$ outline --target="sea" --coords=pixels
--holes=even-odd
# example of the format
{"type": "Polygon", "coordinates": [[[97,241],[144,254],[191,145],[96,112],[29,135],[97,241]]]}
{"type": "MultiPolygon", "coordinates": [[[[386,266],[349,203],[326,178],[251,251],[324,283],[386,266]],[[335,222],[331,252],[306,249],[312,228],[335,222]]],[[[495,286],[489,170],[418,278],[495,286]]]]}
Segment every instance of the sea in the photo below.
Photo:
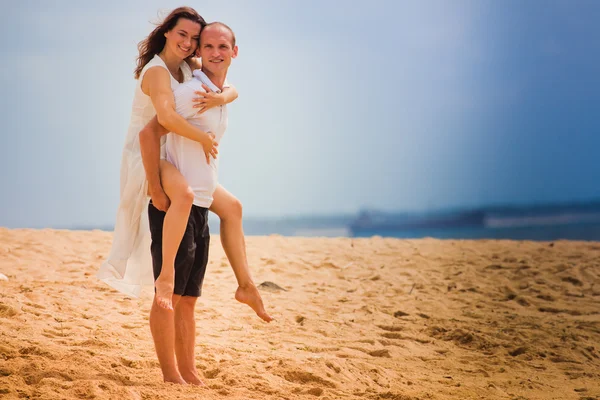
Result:
{"type": "MultiPolygon", "coordinates": [[[[427,212],[414,213],[399,211],[362,210],[355,214],[333,215],[309,215],[277,218],[269,217],[244,217],[244,231],[246,235],[269,235],[315,237],[386,237],[408,239],[433,238],[442,239],[498,239],[544,241],[568,240],[585,241],[600,241],[600,200],[587,202],[552,204],[528,205],[512,205],[435,210],[427,212]]],[[[210,212],[209,223],[211,234],[218,234],[220,229],[218,218],[210,212]]],[[[112,231],[112,226],[104,227],[70,227],[67,229],[97,229],[112,231]]]]}
{"type": "MultiPolygon", "coordinates": [[[[600,241],[600,201],[556,204],[495,206],[472,208],[464,208],[415,213],[368,210],[363,210],[355,215],[319,216],[304,216],[285,218],[245,218],[244,223],[245,235],[271,235],[317,237],[371,237],[376,236],[411,239],[426,238],[451,239],[499,239],[545,241],[566,240],[589,241],[600,241]]],[[[218,220],[211,219],[211,232],[218,232],[218,220]]]]}

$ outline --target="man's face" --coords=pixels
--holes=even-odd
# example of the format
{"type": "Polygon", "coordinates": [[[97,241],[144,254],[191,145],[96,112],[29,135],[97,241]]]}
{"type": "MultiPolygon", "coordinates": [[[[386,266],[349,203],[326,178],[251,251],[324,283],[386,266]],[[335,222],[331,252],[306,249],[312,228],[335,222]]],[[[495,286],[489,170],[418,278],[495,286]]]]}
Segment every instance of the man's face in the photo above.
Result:
{"type": "Polygon", "coordinates": [[[237,57],[238,50],[237,46],[232,46],[232,36],[231,32],[222,26],[217,25],[207,27],[201,32],[200,41],[199,55],[202,59],[203,68],[214,74],[221,74],[226,72],[230,65],[233,58],[237,57]]]}

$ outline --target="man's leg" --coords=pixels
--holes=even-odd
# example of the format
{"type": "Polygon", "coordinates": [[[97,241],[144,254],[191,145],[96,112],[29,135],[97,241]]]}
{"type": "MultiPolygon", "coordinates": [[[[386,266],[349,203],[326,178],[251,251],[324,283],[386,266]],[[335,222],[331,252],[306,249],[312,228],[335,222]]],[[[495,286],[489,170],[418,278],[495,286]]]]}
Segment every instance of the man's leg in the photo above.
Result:
{"type": "MultiPolygon", "coordinates": [[[[163,374],[164,382],[186,384],[179,371],[175,359],[175,347],[176,335],[174,311],[165,308],[159,304],[159,296],[155,294],[150,314],[150,327],[154,342],[157,355],[163,374]]],[[[174,273],[174,292],[169,302],[176,305],[184,292],[193,263],[196,247],[194,239],[193,227],[188,218],[188,223],[176,256],[176,269],[174,273]]],[[[150,248],[152,256],[153,272],[155,280],[160,276],[163,263],[162,250],[163,226],[165,217],[165,213],[157,209],[150,203],[148,209],[149,225],[152,239],[150,248]]]]}
{"type": "Polygon", "coordinates": [[[195,366],[195,343],[196,327],[194,314],[197,297],[187,296],[183,296],[175,307],[175,352],[181,377],[189,384],[204,386],[205,385],[200,378],[195,366]]]}
{"type": "Polygon", "coordinates": [[[219,184],[213,195],[213,203],[209,209],[220,217],[220,236],[223,248],[229,260],[237,280],[239,286],[235,295],[236,300],[248,305],[254,310],[259,317],[269,323],[273,319],[265,310],[261,296],[252,279],[247,261],[242,219],[242,206],[239,200],[226,190],[219,184]]]}
{"type": "MultiPolygon", "coordinates": [[[[150,327],[154,342],[157,355],[163,375],[163,381],[181,384],[185,384],[186,382],[181,375],[177,367],[175,359],[175,336],[174,311],[166,309],[158,305],[156,296],[155,295],[150,313],[150,327]]],[[[177,295],[173,295],[173,304],[177,305],[181,296],[177,295]]]]}
{"type": "Polygon", "coordinates": [[[210,239],[208,223],[208,210],[204,208],[193,206],[190,215],[190,221],[194,228],[194,236],[195,246],[194,261],[183,295],[175,308],[175,349],[180,373],[187,383],[204,386],[196,369],[195,360],[195,337],[196,333],[195,314],[195,306],[198,298],[201,294],[204,279],[208,262],[210,239]]]}

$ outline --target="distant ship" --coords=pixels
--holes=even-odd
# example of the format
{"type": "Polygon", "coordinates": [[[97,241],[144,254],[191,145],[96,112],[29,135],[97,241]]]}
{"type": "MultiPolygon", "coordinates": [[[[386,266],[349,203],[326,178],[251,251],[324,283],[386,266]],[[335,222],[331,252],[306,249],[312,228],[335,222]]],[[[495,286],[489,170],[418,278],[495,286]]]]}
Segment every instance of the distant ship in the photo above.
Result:
{"type": "Polygon", "coordinates": [[[478,210],[459,212],[416,215],[414,214],[397,214],[374,211],[361,211],[358,216],[348,227],[354,236],[358,236],[365,233],[378,232],[400,231],[422,229],[437,229],[452,228],[483,227],[485,222],[486,213],[478,210]]]}

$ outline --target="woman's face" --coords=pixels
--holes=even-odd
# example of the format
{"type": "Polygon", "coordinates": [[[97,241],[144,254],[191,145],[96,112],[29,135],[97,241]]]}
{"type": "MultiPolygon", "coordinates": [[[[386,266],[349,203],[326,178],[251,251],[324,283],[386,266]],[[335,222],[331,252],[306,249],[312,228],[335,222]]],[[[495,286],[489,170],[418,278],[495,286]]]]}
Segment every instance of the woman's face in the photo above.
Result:
{"type": "Polygon", "coordinates": [[[166,42],[166,47],[173,53],[184,59],[186,58],[195,52],[197,48],[201,28],[199,24],[188,19],[180,18],[172,30],[165,32],[166,42]]]}

